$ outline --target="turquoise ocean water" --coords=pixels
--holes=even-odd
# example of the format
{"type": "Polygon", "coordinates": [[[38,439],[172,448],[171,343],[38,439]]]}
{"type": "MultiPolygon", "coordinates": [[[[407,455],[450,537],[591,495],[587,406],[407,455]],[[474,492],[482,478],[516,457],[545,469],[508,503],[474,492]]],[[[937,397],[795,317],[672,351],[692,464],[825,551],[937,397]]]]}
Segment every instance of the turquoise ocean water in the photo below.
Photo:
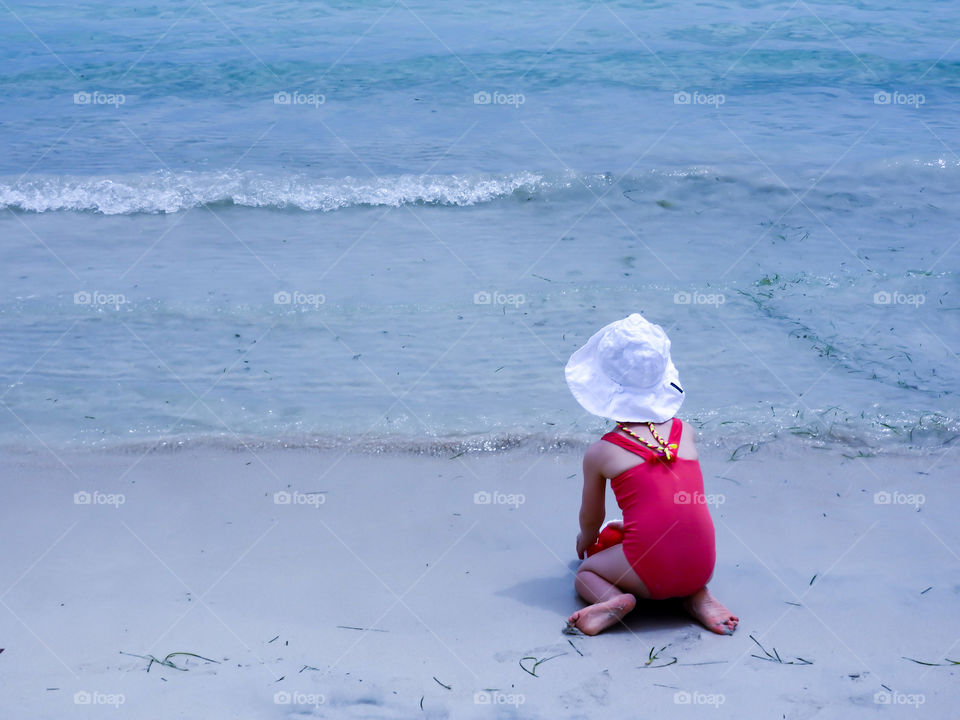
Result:
{"type": "Polygon", "coordinates": [[[950,2],[722,2],[496,3],[467,8],[440,2],[261,3],[7,3],[0,16],[0,445],[37,447],[268,443],[453,448],[582,442],[606,426],[577,407],[562,381],[565,360],[597,327],[637,311],[667,329],[688,397],[680,415],[696,424],[704,441],[732,448],[787,437],[859,451],[943,452],[960,435],[960,246],[960,44],[960,13],[950,2]]]}

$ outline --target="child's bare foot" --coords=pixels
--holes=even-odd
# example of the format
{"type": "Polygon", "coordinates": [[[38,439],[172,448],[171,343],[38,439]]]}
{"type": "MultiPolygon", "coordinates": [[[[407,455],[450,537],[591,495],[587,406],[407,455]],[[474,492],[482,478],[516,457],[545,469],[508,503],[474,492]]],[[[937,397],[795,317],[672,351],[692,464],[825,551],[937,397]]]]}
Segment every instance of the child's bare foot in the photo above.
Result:
{"type": "Polygon", "coordinates": [[[684,599],[683,603],[686,610],[696,619],[708,629],[715,633],[729,635],[733,633],[737,626],[739,619],[735,616],[721,603],[712,596],[705,586],[696,593],[684,599]]]}
{"type": "Polygon", "coordinates": [[[623,593],[608,600],[590,605],[572,614],[568,619],[568,628],[575,628],[587,635],[596,635],[619,621],[635,607],[636,601],[634,595],[623,593]]]}

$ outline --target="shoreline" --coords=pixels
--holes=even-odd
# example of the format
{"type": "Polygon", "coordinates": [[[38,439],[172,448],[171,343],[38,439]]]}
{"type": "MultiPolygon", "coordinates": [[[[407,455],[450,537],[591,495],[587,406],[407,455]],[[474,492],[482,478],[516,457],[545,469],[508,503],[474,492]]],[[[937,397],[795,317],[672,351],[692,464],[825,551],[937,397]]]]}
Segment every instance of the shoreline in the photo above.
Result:
{"type": "MultiPolygon", "coordinates": [[[[475,456],[514,452],[549,453],[582,453],[604,433],[590,435],[583,433],[562,436],[548,433],[490,433],[451,434],[444,437],[425,435],[415,437],[400,435],[317,435],[281,437],[239,436],[235,433],[129,439],[109,439],[94,444],[79,442],[53,443],[0,443],[0,450],[12,455],[41,456],[45,454],[108,455],[133,455],[141,453],[176,453],[189,451],[262,452],[309,450],[320,452],[347,452],[358,455],[405,455],[426,457],[475,456]]],[[[760,438],[706,435],[696,427],[700,453],[735,460],[761,451],[781,456],[797,456],[812,451],[847,457],[925,458],[950,452],[960,433],[937,445],[924,445],[893,442],[878,446],[837,436],[812,437],[806,433],[772,433],[760,438]]]]}

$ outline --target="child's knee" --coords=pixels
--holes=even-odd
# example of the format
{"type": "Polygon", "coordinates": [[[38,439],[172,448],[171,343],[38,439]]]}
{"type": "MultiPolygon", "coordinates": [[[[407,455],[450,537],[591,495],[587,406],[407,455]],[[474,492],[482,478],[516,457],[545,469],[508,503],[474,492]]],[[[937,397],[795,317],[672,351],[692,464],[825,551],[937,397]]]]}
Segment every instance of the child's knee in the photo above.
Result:
{"type": "Polygon", "coordinates": [[[608,582],[600,575],[593,570],[586,568],[580,568],[575,575],[574,586],[578,593],[584,588],[593,585],[599,581],[608,582]]]}

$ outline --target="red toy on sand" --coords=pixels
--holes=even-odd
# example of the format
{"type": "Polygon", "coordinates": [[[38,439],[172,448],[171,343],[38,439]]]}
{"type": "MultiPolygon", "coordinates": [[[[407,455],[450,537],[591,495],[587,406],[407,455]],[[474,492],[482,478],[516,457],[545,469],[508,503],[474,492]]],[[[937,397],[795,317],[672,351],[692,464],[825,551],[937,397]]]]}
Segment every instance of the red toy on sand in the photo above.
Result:
{"type": "Polygon", "coordinates": [[[615,545],[622,543],[624,535],[622,527],[621,521],[614,521],[618,524],[611,522],[602,529],[595,544],[586,550],[586,556],[589,557],[594,554],[615,545]]]}

